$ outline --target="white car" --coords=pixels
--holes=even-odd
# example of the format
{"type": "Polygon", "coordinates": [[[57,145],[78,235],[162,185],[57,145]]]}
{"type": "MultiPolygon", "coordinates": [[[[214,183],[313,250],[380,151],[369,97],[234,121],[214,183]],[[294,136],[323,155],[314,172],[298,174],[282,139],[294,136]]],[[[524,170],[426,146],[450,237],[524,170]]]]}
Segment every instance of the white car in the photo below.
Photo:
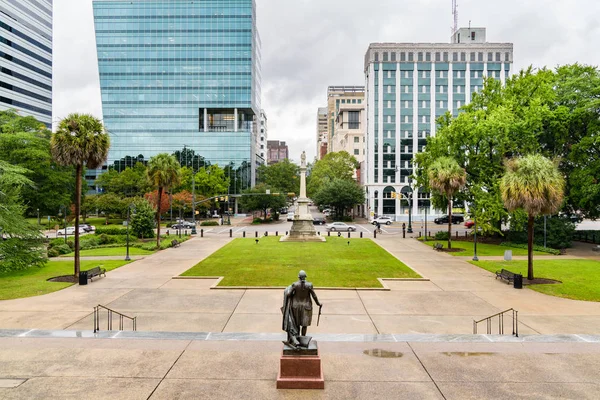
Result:
{"type": "Polygon", "coordinates": [[[392,224],[393,221],[391,217],[383,216],[379,216],[381,217],[374,218],[371,222],[371,224],[375,225],[376,223],[388,225],[392,224]]]}
{"type": "Polygon", "coordinates": [[[356,227],[351,225],[349,225],[343,222],[334,222],[332,223],[327,225],[327,230],[331,232],[338,231],[347,231],[349,232],[356,231],[356,227]]]}
{"type": "MultiPolygon", "coordinates": [[[[66,230],[66,235],[74,235],[75,233],[75,227],[67,227],[66,230]]],[[[61,229],[57,231],[57,235],[65,235],[65,229],[61,229]]],[[[81,226],[79,229],[79,233],[81,234],[86,233],[84,229],[81,226]]]]}
{"type": "Polygon", "coordinates": [[[287,221],[292,221],[294,220],[294,216],[296,214],[292,211],[287,213],[287,221]]]}

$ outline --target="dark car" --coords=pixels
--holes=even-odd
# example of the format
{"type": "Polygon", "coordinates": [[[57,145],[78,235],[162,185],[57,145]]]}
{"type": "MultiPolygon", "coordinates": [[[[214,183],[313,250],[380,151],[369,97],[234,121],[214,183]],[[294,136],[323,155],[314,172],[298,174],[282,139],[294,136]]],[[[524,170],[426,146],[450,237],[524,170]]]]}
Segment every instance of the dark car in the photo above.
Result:
{"type": "Polygon", "coordinates": [[[316,225],[324,225],[326,222],[325,218],[321,216],[314,216],[313,219],[313,224],[316,225]]]}
{"type": "MultiPolygon", "coordinates": [[[[464,216],[462,215],[452,215],[452,223],[455,224],[459,224],[464,222],[464,216]]],[[[435,219],[433,223],[440,224],[446,224],[449,222],[448,215],[444,215],[444,216],[435,219]]]]}
{"type": "Polygon", "coordinates": [[[193,222],[183,221],[172,225],[171,228],[174,229],[192,229],[194,226],[193,222]]]}

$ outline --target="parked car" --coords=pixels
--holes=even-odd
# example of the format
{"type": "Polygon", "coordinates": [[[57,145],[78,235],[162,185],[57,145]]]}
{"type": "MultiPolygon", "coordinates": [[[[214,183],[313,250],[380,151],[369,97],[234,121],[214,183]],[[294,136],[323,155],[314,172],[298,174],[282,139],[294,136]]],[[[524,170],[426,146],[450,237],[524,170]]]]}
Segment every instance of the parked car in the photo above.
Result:
{"type": "Polygon", "coordinates": [[[326,222],[325,218],[321,216],[313,216],[313,224],[316,225],[324,225],[326,222]]]}
{"type": "Polygon", "coordinates": [[[469,229],[473,227],[475,223],[474,222],[473,220],[466,220],[464,224],[465,228],[468,228],[469,229]]]}
{"type": "Polygon", "coordinates": [[[287,221],[292,221],[294,220],[294,216],[296,214],[292,211],[287,213],[287,221]]]}
{"type": "Polygon", "coordinates": [[[352,231],[356,231],[356,227],[351,225],[349,225],[343,222],[334,222],[332,223],[327,225],[327,230],[331,232],[336,231],[346,231],[350,232],[352,231]]]}
{"type": "MultiPolygon", "coordinates": [[[[75,233],[75,227],[67,227],[66,230],[65,229],[61,229],[57,231],[57,235],[65,235],[65,231],[67,236],[70,235],[74,235],[75,233]]],[[[79,228],[79,232],[80,234],[85,233],[87,232],[80,226],[79,228]]]]}
{"type": "Polygon", "coordinates": [[[371,224],[375,225],[376,223],[388,225],[392,224],[393,221],[391,217],[385,216],[379,216],[381,217],[374,218],[371,222],[371,224]]]}
{"type": "MultiPolygon", "coordinates": [[[[452,215],[452,223],[455,224],[459,224],[464,222],[464,216],[462,215],[452,215]]],[[[440,224],[447,224],[448,222],[448,215],[444,215],[444,216],[435,219],[433,223],[440,224]]]]}
{"type": "Polygon", "coordinates": [[[187,221],[182,221],[176,223],[171,226],[171,229],[191,229],[195,227],[194,223],[187,221]]]}
{"type": "Polygon", "coordinates": [[[328,209],[324,209],[322,212],[325,216],[329,216],[331,214],[331,210],[327,208],[328,209]]]}
{"type": "Polygon", "coordinates": [[[80,228],[83,228],[85,232],[90,232],[95,231],[96,228],[94,226],[87,224],[79,224],[80,228]]]}

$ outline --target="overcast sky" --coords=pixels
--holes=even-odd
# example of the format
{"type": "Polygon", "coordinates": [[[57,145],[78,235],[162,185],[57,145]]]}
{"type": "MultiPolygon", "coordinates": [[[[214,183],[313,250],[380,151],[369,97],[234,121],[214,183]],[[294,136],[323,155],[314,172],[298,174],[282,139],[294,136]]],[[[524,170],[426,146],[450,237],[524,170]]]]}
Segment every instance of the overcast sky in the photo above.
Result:
{"type": "MultiPolygon", "coordinates": [[[[262,106],[268,117],[269,139],[287,141],[290,151],[290,158],[299,163],[301,151],[305,150],[310,161],[316,153],[316,115],[318,106],[326,106],[326,91],[328,85],[364,85],[363,59],[370,42],[449,42],[452,22],[451,0],[293,0],[256,0],[258,27],[262,41],[262,106]]],[[[600,65],[600,23],[600,0],[509,0],[499,1],[459,0],[459,26],[487,27],[487,42],[514,42],[515,71],[529,65],[554,67],[558,64],[577,63],[600,65]]],[[[54,0],[54,78],[53,117],[55,121],[72,112],[86,112],[102,117],[91,0],[54,0]]]]}

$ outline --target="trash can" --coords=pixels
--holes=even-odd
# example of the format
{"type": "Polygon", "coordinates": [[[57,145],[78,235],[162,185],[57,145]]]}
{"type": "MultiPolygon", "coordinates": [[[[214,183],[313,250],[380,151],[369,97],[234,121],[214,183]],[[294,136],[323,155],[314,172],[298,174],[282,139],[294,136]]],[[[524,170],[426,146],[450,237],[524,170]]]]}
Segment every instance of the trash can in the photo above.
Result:
{"type": "Polygon", "coordinates": [[[520,274],[515,274],[514,276],[513,287],[516,289],[522,289],[523,285],[523,276],[520,274]]]}
{"type": "Polygon", "coordinates": [[[87,285],[88,283],[87,271],[80,271],[79,276],[79,285],[87,285]]]}

